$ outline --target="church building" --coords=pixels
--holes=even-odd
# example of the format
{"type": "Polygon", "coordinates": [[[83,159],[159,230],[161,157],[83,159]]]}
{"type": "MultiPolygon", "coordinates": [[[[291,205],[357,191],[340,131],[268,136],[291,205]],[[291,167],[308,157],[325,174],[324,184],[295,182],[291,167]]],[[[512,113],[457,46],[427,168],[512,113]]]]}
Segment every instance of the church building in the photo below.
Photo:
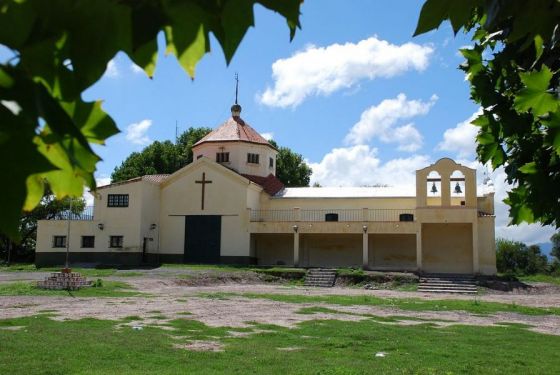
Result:
{"type": "Polygon", "coordinates": [[[38,266],[64,264],[67,246],[71,263],[87,264],[135,265],[146,263],[216,263],[311,267],[361,267],[372,270],[383,270],[491,275],[496,273],[494,222],[494,195],[492,191],[477,191],[476,171],[445,158],[416,172],[416,184],[407,188],[383,187],[285,187],[275,175],[278,150],[240,117],[241,107],[235,104],[229,119],[193,146],[194,161],[171,175],[148,175],[100,187],[95,191],[93,211],[59,220],[42,220],[38,225],[36,260],[38,266]]]}

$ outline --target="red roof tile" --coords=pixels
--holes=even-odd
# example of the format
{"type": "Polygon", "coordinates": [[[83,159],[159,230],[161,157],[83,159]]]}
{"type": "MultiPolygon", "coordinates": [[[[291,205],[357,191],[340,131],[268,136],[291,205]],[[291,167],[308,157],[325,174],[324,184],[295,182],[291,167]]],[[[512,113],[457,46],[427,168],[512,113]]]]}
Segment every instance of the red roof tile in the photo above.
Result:
{"type": "Polygon", "coordinates": [[[276,194],[283,189],[284,189],[284,185],[277,177],[272,174],[270,174],[266,177],[252,175],[244,174],[240,174],[244,177],[257,184],[261,186],[265,192],[272,196],[276,194]]]}
{"type": "Polygon", "coordinates": [[[268,145],[271,147],[270,143],[248,124],[244,120],[237,116],[229,118],[226,122],[208,134],[194,145],[195,146],[207,142],[240,141],[261,144],[268,145]]]}

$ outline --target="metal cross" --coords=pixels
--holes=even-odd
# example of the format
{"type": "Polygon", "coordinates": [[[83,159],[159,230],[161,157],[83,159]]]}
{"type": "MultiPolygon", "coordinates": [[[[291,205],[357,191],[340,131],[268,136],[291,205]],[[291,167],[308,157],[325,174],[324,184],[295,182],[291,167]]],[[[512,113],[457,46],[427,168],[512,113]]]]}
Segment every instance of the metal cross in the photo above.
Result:
{"type": "Polygon", "coordinates": [[[201,206],[201,210],[204,210],[205,191],[205,185],[208,184],[212,183],[212,181],[208,180],[205,179],[205,172],[203,172],[202,176],[202,180],[199,180],[195,181],[195,183],[200,184],[202,184],[201,206]]]}

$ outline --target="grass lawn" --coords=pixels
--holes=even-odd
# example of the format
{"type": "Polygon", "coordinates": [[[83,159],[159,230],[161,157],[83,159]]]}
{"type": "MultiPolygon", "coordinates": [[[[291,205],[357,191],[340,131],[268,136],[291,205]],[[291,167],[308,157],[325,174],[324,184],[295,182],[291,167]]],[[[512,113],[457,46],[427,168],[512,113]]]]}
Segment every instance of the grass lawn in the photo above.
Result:
{"type": "Polygon", "coordinates": [[[541,274],[536,274],[538,275],[521,276],[520,275],[519,280],[526,282],[540,282],[553,284],[560,285],[560,276],[556,276],[541,274]]]}
{"type": "Polygon", "coordinates": [[[170,324],[176,331],[166,331],[151,326],[137,331],[129,327],[115,328],[119,322],[90,319],[58,322],[44,315],[0,321],[0,328],[23,327],[19,329],[0,329],[0,373],[5,374],[123,374],[146,373],[169,374],[207,374],[216,373],[239,374],[340,374],[407,373],[450,374],[464,373],[553,374],[560,368],[560,337],[534,333],[514,325],[499,327],[454,326],[446,328],[435,328],[428,323],[414,326],[387,325],[371,320],[356,322],[345,322],[333,320],[318,320],[306,322],[293,329],[267,325],[255,325],[248,329],[213,328],[192,320],[176,320],[170,324]],[[223,346],[220,352],[186,350],[175,346],[188,344],[194,340],[210,341],[223,346]],[[253,328],[267,330],[244,337],[229,337],[228,330],[247,331],[253,328]],[[376,353],[384,353],[384,357],[376,357],[376,353]]]}
{"type": "Polygon", "coordinates": [[[147,296],[145,294],[135,291],[133,287],[126,283],[114,281],[103,281],[102,286],[96,287],[84,287],[79,290],[74,291],[58,290],[46,290],[38,288],[34,282],[22,281],[13,282],[0,283],[0,296],[64,296],[87,297],[118,297],[141,296],[147,296]]]}
{"type": "Polygon", "coordinates": [[[200,293],[199,296],[209,298],[227,298],[232,296],[260,299],[268,299],[281,302],[296,303],[322,303],[347,306],[354,305],[366,305],[390,308],[397,308],[410,311],[464,311],[477,314],[489,314],[501,312],[511,312],[528,315],[560,315],[560,307],[541,308],[524,306],[515,304],[508,304],[492,302],[484,302],[474,298],[471,300],[431,300],[415,298],[385,298],[365,295],[361,296],[328,295],[324,296],[308,296],[279,294],[245,293],[238,294],[234,293],[200,293]]]}

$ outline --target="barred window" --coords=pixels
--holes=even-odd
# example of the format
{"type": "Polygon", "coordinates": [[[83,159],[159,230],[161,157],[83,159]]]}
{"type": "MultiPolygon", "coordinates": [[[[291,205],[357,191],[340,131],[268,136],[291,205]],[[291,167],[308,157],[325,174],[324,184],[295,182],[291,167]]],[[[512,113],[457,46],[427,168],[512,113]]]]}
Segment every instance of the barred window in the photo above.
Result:
{"type": "Polygon", "coordinates": [[[81,247],[84,248],[94,248],[95,238],[94,236],[82,236],[81,239],[81,247]]]}
{"type": "Polygon", "coordinates": [[[66,236],[53,236],[53,248],[65,248],[66,246],[66,236]]]}
{"type": "Polygon", "coordinates": [[[108,194],[107,207],[128,207],[129,205],[129,195],[127,194],[108,194]]]}
{"type": "Polygon", "coordinates": [[[216,162],[220,163],[223,162],[229,162],[229,152],[218,152],[220,153],[216,153],[216,162]]]}
{"type": "Polygon", "coordinates": [[[259,164],[259,154],[248,153],[247,156],[247,163],[258,164],[259,164]]]}
{"type": "Polygon", "coordinates": [[[122,248],[123,246],[123,236],[110,236],[110,242],[109,247],[114,248],[122,248]]]}

